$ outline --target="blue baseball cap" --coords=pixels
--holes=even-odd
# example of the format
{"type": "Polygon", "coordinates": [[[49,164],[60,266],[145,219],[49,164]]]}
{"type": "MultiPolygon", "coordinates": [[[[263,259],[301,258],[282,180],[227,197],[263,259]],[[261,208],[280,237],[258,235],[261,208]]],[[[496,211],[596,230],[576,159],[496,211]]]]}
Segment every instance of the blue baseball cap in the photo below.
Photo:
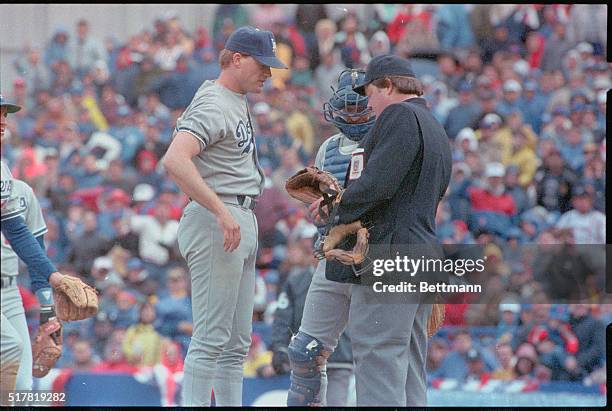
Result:
{"type": "Polygon", "coordinates": [[[471,92],[473,89],[471,82],[467,81],[462,81],[458,86],[458,91],[461,92],[471,92]]]}
{"type": "Polygon", "coordinates": [[[7,102],[1,94],[0,96],[0,106],[2,107],[6,107],[7,111],[7,113],[12,114],[10,113],[15,113],[21,110],[22,107],[18,105],[7,102]]]}
{"type": "Polygon", "coordinates": [[[138,269],[142,269],[144,266],[141,260],[137,257],[133,257],[128,260],[127,267],[128,270],[138,269]]]}
{"type": "Polygon", "coordinates": [[[227,40],[224,48],[231,51],[244,53],[252,57],[261,64],[274,68],[283,69],[289,68],[284,63],[277,58],[275,54],[276,50],[276,44],[274,36],[271,31],[262,30],[249,26],[245,26],[239,28],[233,32],[227,40]]]}
{"type": "Polygon", "coordinates": [[[353,91],[361,95],[365,96],[365,87],[374,81],[389,76],[416,77],[409,60],[395,55],[388,54],[384,55],[380,55],[375,57],[368,63],[365,76],[363,81],[353,87],[353,91]]]}
{"type": "Polygon", "coordinates": [[[591,196],[591,194],[588,190],[585,185],[581,184],[577,184],[579,185],[575,185],[572,189],[572,196],[576,197],[579,196],[591,196]]]}

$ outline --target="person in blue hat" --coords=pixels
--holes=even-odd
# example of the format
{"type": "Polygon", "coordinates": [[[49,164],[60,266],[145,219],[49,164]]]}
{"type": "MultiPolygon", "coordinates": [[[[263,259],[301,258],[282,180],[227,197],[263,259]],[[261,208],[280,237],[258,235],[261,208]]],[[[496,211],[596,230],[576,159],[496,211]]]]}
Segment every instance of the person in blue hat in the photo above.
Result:
{"type": "Polygon", "coordinates": [[[271,77],[271,68],[287,69],[286,65],[276,57],[276,41],[272,32],[246,26],[233,31],[219,54],[220,73],[217,79],[205,81],[199,88],[188,107],[177,120],[173,139],[162,161],[170,177],[192,201],[185,207],[178,229],[178,247],[191,272],[194,326],[193,334],[185,361],[185,374],[182,389],[183,406],[210,406],[213,385],[217,406],[242,406],[243,365],[250,346],[254,303],[255,265],[258,243],[257,223],[253,211],[264,187],[265,177],[259,161],[250,111],[246,97],[247,93],[261,93],[266,80],[271,77]]]}
{"type": "Polygon", "coordinates": [[[542,125],[542,113],[544,113],[546,108],[547,100],[539,90],[537,82],[534,80],[527,80],[524,84],[521,102],[521,106],[524,114],[525,122],[531,126],[536,134],[540,133],[542,125]]]}
{"type": "Polygon", "coordinates": [[[448,135],[453,140],[463,128],[471,126],[481,115],[481,111],[480,104],[475,100],[473,86],[469,81],[462,81],[458,87],[458,100],[459,104],[450,110],[444,124],[445,129],[448,135]]]}
{"type": "Polygon", "coordinates": [[[587,186],[579,183],[573,187],[571,202],[573,209],[563,214],[560,218],[556,225],[557,228],[568,228],[572,230],[574,240],[576,244],[606,244],[606,235],[605,231],[606,223],[606,216],[600,211],[593,209],[594,195],[593,186],[587,186]]]}

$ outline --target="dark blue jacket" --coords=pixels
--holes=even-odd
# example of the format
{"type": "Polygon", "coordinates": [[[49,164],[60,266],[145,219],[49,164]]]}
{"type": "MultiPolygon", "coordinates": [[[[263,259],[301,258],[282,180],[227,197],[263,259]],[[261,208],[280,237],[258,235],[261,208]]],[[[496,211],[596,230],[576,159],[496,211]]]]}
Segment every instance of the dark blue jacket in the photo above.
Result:
{"type": "MultiPolygon", "coordinates": [[[[370,258],[389,258],[401,249],[400,245],[426,245],[418,251],[426,252],[432,259],[443,256],[435,231],[435,218],[437,207],[449,184],[451,173],[452,157],[449,141],[444,129],[427,107],[424,98],[413,98],[398,104],[392,104],[381,113],[371,131],[365,136],[360,145],[364,150],[364,168],[359,179],[347,181],[348,186],[342,197],[338,213],[339,223],[344,224],[359,220],[370,229],[370,258]]],[[[353,275],[353,267],[341,264],[335,261],[328,261],[326,268],[326,277],[332,281],[362,283],[361,278],[353,275]]]]}

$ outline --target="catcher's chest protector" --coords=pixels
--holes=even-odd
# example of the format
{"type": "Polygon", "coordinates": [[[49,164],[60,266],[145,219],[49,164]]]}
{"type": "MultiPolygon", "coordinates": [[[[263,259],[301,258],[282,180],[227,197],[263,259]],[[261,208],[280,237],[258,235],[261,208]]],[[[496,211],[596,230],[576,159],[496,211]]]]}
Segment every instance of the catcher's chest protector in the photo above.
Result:
{"type": "Polygon", "coordinates": [[[340,145],[341,139],[337,138],[329,143],[326,148],[323,166],[323,170],[330,172],[338,180],[342,186],[345,186],[346,173],[351,159],[351,155],[345,155],[340,152],[340,145]]]}

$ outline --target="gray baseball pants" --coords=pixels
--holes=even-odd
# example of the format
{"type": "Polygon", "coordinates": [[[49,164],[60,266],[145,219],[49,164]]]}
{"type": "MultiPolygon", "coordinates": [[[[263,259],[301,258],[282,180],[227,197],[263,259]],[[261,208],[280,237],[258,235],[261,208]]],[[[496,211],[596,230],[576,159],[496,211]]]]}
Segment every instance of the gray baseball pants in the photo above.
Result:
{"type": "MultiPolygon", "coordinates": [[[[401,304],[388,304],[388,295],[374,292],[371,287],[333,282],[325,279],[325,263],[321,262],[317,267],[307,295],[300,331],[320,340],[327,348],[334,349],[338,342],[339,337],[347,325],[351,339],[355,367],[357,406],[425,406],[427,402],[425,364],[427,349],[426,324],[433,305],[423,303],[424,297],[420,294],[403,293],[401,304]]],[[[326,398],[327,376],[323,371],[322,398],[326,398]]]]}
{"type": "MultiPolygon", "coordinates": [[[[33,382],[32,369],[32,353],[28,328],[22,299],[16,284],[1,290],[2,312],[6,319],[6,324],[3,324],[2,353],[5,352],[5,344],[7,348],[6,351],[10,352],[14,351],[12,347],[15,343],[17,335],[19,342],[19,350],[21,353],[19,360],[19,369],[16,381],[16,390],[28,391],[32,389],[33,382]],[[5,340],[4,336],[5,332],[13,336],[5,340]],[[6,330],[3,329],[6,325],[6,330]]],[[[2,361],[6,360],[3,354],[2,361]]]]}
{"type": "Polygon", "coordinates": [[[217,406],[242,406],[243,365],[251,343],[252,319],[254,300],[256,251],[258,246],[256,217],[253,212],[237,205],[228,204],[229,210],[241,228],[241,240],[237,249],[230,253],[223,251],[223,234],[218,225],[215,216],[207,209],[192,201],[186,207],[180,222],[178,232],[179,249],[186,261],[191,274],[192,294],[192,305],[194,329],[185,362],[182,392],[183,406],[210,406],[212,388],[217,406]]]}

